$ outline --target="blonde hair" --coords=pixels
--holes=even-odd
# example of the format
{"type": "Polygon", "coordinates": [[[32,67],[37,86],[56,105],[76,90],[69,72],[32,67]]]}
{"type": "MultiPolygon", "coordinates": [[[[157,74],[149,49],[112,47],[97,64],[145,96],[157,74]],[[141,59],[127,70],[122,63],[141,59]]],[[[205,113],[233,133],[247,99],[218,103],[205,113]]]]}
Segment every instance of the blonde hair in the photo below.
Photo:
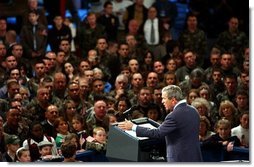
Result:
{"type": "Polygon", "coordinates": [[[193,106],[196,108],[200,107],[201,106],[205,106],[207,108],[206,115],[210,115],[211,105],[207,100],[201,97],[198,97],[194,99],[191,104],[193,106]]]}
{"type": "Polygon", "coordinates": [[[93,130],[93,135],[96,135],[98,131],[102,131],[106,132],[104,128],[102,127],[95,127],[93,130]]]}
{"type": "Polygon", "coordinates": [[[219,116],[222,117],[224,116],[223,111],[222,112],[223,108],[228,107],[230,107],[232,111],[232,115],[234,115],[236,112],[237,111],[234,105],[231,101],[227,100],[224,101],[223,100],[220,104],[219,111],[219,116]]]}
{"type": "Polygon", "coordinates": [[[217,131],[219,127],[223,125],[227,127],[227,128],[231,128],[231,122],[228,120],[224,118],[223,118],[219,120],[218,121],[215,126],[215,130],[217,131]]]}

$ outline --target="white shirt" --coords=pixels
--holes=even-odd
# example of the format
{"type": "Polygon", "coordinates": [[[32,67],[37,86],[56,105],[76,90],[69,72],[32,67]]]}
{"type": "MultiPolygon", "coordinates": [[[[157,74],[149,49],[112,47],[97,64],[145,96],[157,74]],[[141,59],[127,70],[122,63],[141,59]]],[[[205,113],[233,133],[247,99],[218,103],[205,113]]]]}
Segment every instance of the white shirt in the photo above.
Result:
{"type": "Polygon", "coordinates": [[[155,35],[154,33],[155,37],[155,42],[151,43],[150,41],[151,37],[151,27],[152,21],[151,19],[147,19],[145,22],[144,27],[144,36],[146,40],[147,44],[152,45],[158,45],[159,43],[159,22],[158,18],[155,18],[153,22],[153,24],[155,35]]]}
{"type": "Polygon", "coordinates": [[[71,50],[73,53],[76,49],[75,48],[74,38],[76,37],[76,31],[77,31],[76,27],[72,22],[71,24],[70,22],[69,27],[71,31],[72,36],[71,45],[71,50]]]}
{"type": "Polygon", "coordinates": [[[244,143],[248,145],[249,145],[249,129],[246,129],[244,128],[240,125],[231,129],[231,136],[237,136],[240,140],[242,143],[242,139],[244,143]],[[244,139],[243,137],[244,134],[244,139]]]}

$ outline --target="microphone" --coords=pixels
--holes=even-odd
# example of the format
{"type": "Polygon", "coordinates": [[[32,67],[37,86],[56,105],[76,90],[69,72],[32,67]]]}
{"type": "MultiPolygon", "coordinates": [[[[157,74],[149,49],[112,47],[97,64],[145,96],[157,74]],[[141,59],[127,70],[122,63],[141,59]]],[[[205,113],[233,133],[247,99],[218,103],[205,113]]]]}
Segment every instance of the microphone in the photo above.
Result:
{"type": "Polygon", "coordinates": [[[139,107],[135,105],[131,107],[123,112],[123,115],[125,115],[129,114],[138,108],[139,107]]]}

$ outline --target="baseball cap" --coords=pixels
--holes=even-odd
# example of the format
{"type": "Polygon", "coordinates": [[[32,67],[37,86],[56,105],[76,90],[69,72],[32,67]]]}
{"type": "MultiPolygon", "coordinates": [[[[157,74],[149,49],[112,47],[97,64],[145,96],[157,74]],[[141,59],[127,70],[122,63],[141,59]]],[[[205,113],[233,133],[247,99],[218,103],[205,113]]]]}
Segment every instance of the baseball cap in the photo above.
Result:
{"type": "Polygon", "coordinates": [[[53,144],[51,142],[47,141],[41,141],[38,145],[39,149],[40,148],[44,146],[53,146],[53,144]]]}
{"type": "Polygon", "coordinates": [[[20,144],[20,140],[18,136],[14,135],[7,135],[5,140],[5,144],[20,144]]]}

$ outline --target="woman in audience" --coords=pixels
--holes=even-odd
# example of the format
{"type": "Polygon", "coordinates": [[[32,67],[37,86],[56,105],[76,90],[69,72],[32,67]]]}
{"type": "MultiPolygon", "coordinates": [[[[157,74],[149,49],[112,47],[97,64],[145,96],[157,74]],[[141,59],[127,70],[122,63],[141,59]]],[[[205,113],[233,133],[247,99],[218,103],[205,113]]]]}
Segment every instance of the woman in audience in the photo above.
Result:
{"type": "Polygon", "coordinates": [[[230,121],[231,123],[231,127],[233,128],[239,125],[239,119],[237,117],[236,109],[234,105],[231,101],[227,100],[223,101],[220,104],[219,110],[219,114],[220,118],[224,118],[230,121]]]}
{"type": "Polygon", "coordinates": [[[207,118],[206,116],[200,116],[200,126],[199,135],[199,139],[201,142],[207,139],[214,134],[215,134],[214,132],[210,130],[211,126],[210,122],[207,118]]]}

